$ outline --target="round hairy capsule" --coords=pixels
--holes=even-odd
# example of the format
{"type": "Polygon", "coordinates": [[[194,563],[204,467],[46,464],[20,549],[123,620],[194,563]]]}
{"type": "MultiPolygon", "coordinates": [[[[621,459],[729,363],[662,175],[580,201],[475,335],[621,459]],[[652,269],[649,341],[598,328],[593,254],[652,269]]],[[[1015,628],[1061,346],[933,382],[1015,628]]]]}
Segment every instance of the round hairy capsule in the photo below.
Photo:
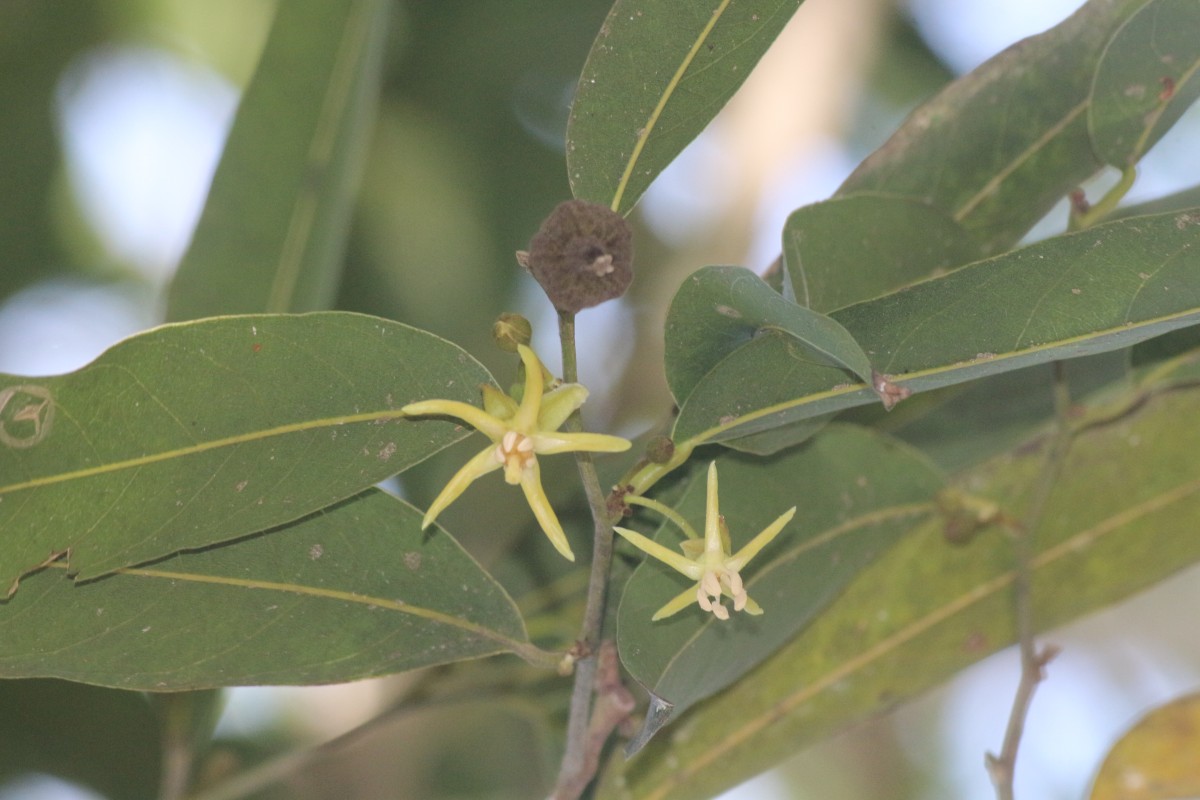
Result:
{"type": "Polygon", "coordinates": [[[517,352],[519,345],[530,345],[532,332],[531,323],[526,318],[518,314],[506,312],[499,315],[492,327],[492,335],[495,342],[500,349],[506,352],[517,352]]]}
{"type": "Polygon", "coordinates": [[[559,204],[545,220],[531,241],[528,252],[522,260],[558,310],[573,313],[623,295],[632,281],[632,237],[630,227],[623,217],[604,206],[581,200],[570,200],[559,204]]]}

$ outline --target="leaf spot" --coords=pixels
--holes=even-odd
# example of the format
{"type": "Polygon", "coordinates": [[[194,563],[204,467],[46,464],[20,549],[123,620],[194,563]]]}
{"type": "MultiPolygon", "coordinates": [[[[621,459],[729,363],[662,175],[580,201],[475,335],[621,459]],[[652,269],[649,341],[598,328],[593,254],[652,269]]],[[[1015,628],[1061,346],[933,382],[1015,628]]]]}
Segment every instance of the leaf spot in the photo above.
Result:
{"type": "Polygon", "coordinates": [[[412,571],[416,571],[421,566],[422,558],[420,552],[410,551],[403,554],[403,560],[406,567],[412,571]]]}
{"type": "Polygon", "coordinates": [[[312,545],[309,549],[308,554],[309,558],[314,561],[320,559],[324,553],[323,546],[318,543],[312,545]]]}
{"type": "Polygon", "coordinates": [[[1175,219],[1175,227],[1179,230],[1183,230],[1192,225],[1200,225],[1200,213],[1185,213],[1178,215],[1175,219]]]}
{"type": "Polygon", "coordinates": [[[15,449],[26,449],[37,444],[48,436],[53,426],[55,405],[50,389],[37,385],[16,385],[0,390],[0,443],[15,449]]]}
{"type": "Polygon", "coordinates": [[[714,308],[717,314],[733,319],[741,319],[743,315],[741,312],[736,309],[726,305],[717,304],[714,308]]]}
{"type": "Polygon", "coordinates": [[[243,480],[234,485],[235,491],[239,493],[245,489],[248,484],[248,480],[243,480]]]}
{"type": "Polygon", "coordinates": [[[377,456],[380,461],[388,461],[397,450],[397,445],[393,442],[389,442],[380,450],[377,456]]]}

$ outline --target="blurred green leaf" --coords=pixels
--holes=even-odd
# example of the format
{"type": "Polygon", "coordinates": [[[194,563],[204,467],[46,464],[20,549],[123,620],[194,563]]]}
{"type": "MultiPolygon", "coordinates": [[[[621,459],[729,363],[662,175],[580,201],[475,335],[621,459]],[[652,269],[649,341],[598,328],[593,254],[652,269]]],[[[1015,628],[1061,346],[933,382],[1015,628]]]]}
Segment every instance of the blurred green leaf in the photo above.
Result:
{"type": "Polygon", "coordinates": [[[0,632],[6,644],[0,659],[0,675],[7,677],[55,677],[121,688],[154,691],[252,684],[320,684],[386,674],[521,648],[527,641],[521,617],[505,591],[444,531],[422,532],[420,511],[373,488],[359,496],[284,527],[226,545],[180,555],[77,586],[61,569],[48,569],[23,581],[21,590],[0,609],[0,632]]]}
{"type": "MultiPolygon", "coordinates": [[[[660,607],[694,582],[650,558],[636,569],[621,598],[617,639],[624,665],[636,679],[656,695],[674,705],[674,715],[736,681],[812,620],[863,567],[933,509],[932,496],[941,486],[941,476],[919,454],[886,437],[857,427],[837,425],[827,428],[805,446],[769,461],[726,456],[719,460],[721,514],[729,523],[734,552],[793,505],[798,513],[778,537],[750,566],[743,577],[748,594],[762,606],[764,614],[756,617],[736,613],[724,623],[696,606],[654,623],[650,618],[660,607]]],[[[705,528],[705,473],[699,472],[675,508],[700,532],[705,528]]],[[[665,524],[654,539],[674,551],[682,536],[672,524],[665,524]]]]}
{"type": "MultiPolygon", "coordinates": [[[[852,334],[878,369],[915,391],[933,389],[1052,360],[1063,360],[1122,348],[1200,321],[1200,214],[1184,212],[1114,222],[1072,235],[1062,236],[975,264],[883,297],[842,309],[830,315],[852,334]]],[[[673,434],[677,441],[716,441],[760,432],[872,400],[875,393],[861,383],[848,383],[844,371],[816,363],[788,337],[773,331],[760,335],[716,363],[683,401],[673,434]]]]}
{"type": "Polygon", "coordinates": [[[937,208],[908,198],[873,194],[847,195],[800,208],[789,216],[783,232],[783,260],[799,303],[818,311],[827,311],[872,298],[977,259],[979,244],[958,224],[937,208]]]}
{"type": "Polygon", "coordinates": [[[659,173],[702,131],[746,78],[803,0],[719,0],[701,5],[689,0],[617,0],[600,30],[581,75],[567,128],[567,170],[574,196],[627,212],[659,173]]]}
{"type": "MultiPolygon", "coordinates": [[[[832,606],[789,644],[732,688],[694,709],[632,761],[614,758],[598,798],[635,796],[642,800],[712,797],[802,748],[930,688],[1014,640],[1012,548],[1009,536],[999,529],[981,531],[968,546],[951,546],[944,539],[939,521],[924,524],[863,571],[832,606]]],[[[1042,631],[1129,596],[1200,559],[1200,460],[1200,427],[1179,423],[1200,413],[1200,389],[1164,391],[1106,424],[1093,425],[1076,436],[1035,536],[1034,620],[1042,631]]],[[[957,482],[1019,516],[1042,472],[1045,450],[1035,441],[958,477],[957,482]]]]}
{"type": "Polygon", "coordinates": [[[144,697],[137,694],[53,680],[2,680],[0,690],[0,784],[28,773],[50,774],[86,786],[106,796],[126,800],[150,800],[157,798],[160,767],[158,719],[144,697]]]}
{"type": "Polygon", "coordinates": [[[1156,708],[1142,718],[1114,746],[1104,760],[1089,796],[1090,800],[1176,800],[1180,798],[1200,796],[1200,773],[1196,768],[1196,754],[1200,739],[1200,694],[1193,693],[1176,699],[1156,708]]]}
{"type": "Polygon", "coordinates": [[[332,4],[318,0],[291,0],[281,3],[257,71],[243,97],[196,232],[169,291],[167,318],[176,321],[220,314],[319,310],[330,306],[336,293],[351,209],[377,99],[388,11],[386,0],[359,0],[332,4]]]}
{"type": "Polygon", "coordinates": [[[954,83],[916,110],[888,142],[866,159],[839,189],[839,195],[871,191],[907,196],[936,207],[979,236],[983,256],[1010,248],[1060,199],[1100,168],[1087,131],[1087,112],[1094,73],[1102,51],[1118,26],[1142,6],[1146,0],[1091,0],[1059,26],[1015,44],[954,83]]]}
{"type": "Polygon", "coordinates": [[[54,100],[65,70],[75,59],[109,35],[105,8],[95,4],[80,5],[72,0],[0,3],[0,108],[5,109],[0,124],[0,184],[5,187],[3,212],[0,216],[0,299],[42,277],[62,274],[68,266],[64,244],[59,238],[70,200],[62,190],[62,137],[54,100]]]}
{"type": "Polygon", "coordinates": [[[715,364],[732,355],[766,331],[782,333],[815,362],[846,369],[869,384],[871,380],[871,362],[846,329],[829,317],[787,300],[746,268],[713,266],[699,270],[686,279],[672,301],[665,329],[667,381],[676,400],[682,404],[715,364]]]}
{"type": "Polygon", "coordinates": [[[1097,68],[1088,108],[1088,124],[1095,153],[1108,164],[1123,169],[1136,163],[1200,95],[1200,5],[1193,0],[1151,0],[1122,25],[1105,48],[1097,68]]]}
{"type": "Polygon", "coordinates": [[[72,572],[85,579],[186,548],[202,547],[290,521],[344,498],[409,467],[467,434],[450,422],[405,420],[398,410],[408,402],[436,397],[478,402],[480,384],[491,380],[486,370],[455,345],[408,326],[356,314],[326,312],[306,315],[226,317],[167,326],[125,340],[79,371],[63,376],[32,379],[0,375],[0,531],[0,582],[6,585],[55,554],[64,554],[72,572]]]}

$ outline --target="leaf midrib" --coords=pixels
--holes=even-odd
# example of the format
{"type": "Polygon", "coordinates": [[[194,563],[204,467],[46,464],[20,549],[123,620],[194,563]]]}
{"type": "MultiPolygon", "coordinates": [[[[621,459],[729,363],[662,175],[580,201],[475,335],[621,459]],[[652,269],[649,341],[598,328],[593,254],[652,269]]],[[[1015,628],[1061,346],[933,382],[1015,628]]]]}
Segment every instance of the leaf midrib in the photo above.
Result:
{"type": "Polygon", "coordinates": [[[81,469],[44,476],[0,487],[0,495],[122,471],[218,449],[290,434],[363,422],[380,422],[398,419],[404,416],[398,408],[385,410],[309,420],[244,433],[178,448],[81,469]]]}

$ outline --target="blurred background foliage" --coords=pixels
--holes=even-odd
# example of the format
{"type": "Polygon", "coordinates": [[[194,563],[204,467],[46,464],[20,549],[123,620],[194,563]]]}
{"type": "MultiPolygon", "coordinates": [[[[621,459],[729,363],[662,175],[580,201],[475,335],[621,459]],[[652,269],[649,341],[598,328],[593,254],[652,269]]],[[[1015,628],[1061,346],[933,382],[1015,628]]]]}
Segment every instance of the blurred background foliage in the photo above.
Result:
{"type": "MultiPolygon", "coordinates": [[[[271,0],[5,0],[0,9],[0,371],[41,374],[74,370],[119,338],[162,321],[164,288],[188,241],[240,91],[252,75],[276,7],[271,0]]],[[[513,261],[550,208],[569,195],[562,144],[572,87],[610,0],[412,0],[393,4],[382,96],[350,235],[337,305],[409,323],[447,337],[505,376],[504,360],[490,343],[490,321],[502,310],[530,315],[541,343],[554,338],[551,311],[513,261]]],[[[742,264],[760,270],[776,257],[782,221],[794,207],[828,196],[857,162],[884,140],[913,105],[1008,41],[963,46],[950,8],[990,4],[887,0],[809,0],[740,94],[649,193],[634,214],[639,273],[625,300],[580,317],[581,373],[594,391],[590,425],[634,436],[660,420],[669,402],[661,371],[661,331],[666,302],[684,275],[705,264],[742,264]]],[[[440,669],[436,682],[417,674],[326,689],[232,692],[213,747],[201,760],[200,783],[212,783],[282,752],[333,737],[405,698],[410,703],[296,769],[261,798],[533,797],[544,791],[557,765],[557,721],[523,699],[566,694],[562,682],[536,682],[508,659],[487,662],[493,685],[515,689],[503,700],[470,694],[472,663],[440,669]]],[[[1196,602],[1194,569],[1117,612],[1105,612],[1053,638],[1069,648],[1034,707],[1021,771],[1034,774],[1030,797],[1078,797],[1106,742],[1141,708],[1198,679],[1196,645],[1154,609],[1196,602]]],[[[983,750],[998,746],[1017,661],[1002,654],[968,671],[959,682],[886,719],[822,745],[730,797],[899,798],[981,796],[983,750]]],[[[141,695],[49,681],[0,681],[0,798],[154,797],[161,765],[153,709],[141,695]]],[[[486,481],[473,489],[492,512],[493,529],[463,542],[525,605],[547,601],[522,591],[556,576],[534,552],[515,546],[520,497],[486,481]]],[[[469,441],[404,479],[404,492],[423,503],[474,446],[469,441]]],[[[1018,4],[1027,34],[1068,15],[1078,2],[1018,4]]],[[[455,518],[471,508],[461,503],[444,513],[448,528],[467,531],[455,518]]]]}

